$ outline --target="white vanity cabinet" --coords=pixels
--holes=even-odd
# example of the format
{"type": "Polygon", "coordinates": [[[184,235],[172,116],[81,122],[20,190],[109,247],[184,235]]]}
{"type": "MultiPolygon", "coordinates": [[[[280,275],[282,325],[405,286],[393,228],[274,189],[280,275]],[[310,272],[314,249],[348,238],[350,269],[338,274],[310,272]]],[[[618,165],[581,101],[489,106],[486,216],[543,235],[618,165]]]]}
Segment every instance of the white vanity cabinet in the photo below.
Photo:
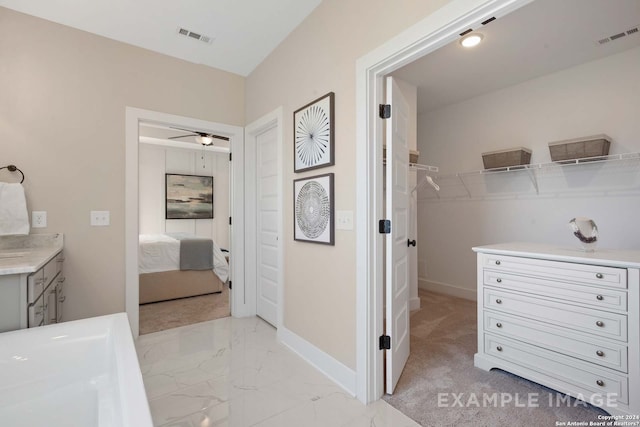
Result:
{"type": "MultiPolygon", "coordinates": [[[[17,246],[6,248],[0,248],[0,332],[40,326],[62,321],[62,304],[65,298],[63,289],[64,277],[62,268],[64,259],[61,244],[62,235],[54,235],[54,239],[59,239],[60,244],[53,247],[25,247],[17,246]]],[[[41,240],[45,240],[47,236],[37,236],[41,240]]]]}
{"type": "Polygon", "coordinates": [[[537,244],[515,243],[485,246],[473,248],[477,253],[478,305],[478,350],[474,359],[475,366],[487,370],[499,368],[601,407],[612,414],[640,414],[640,251],[614,251],[602,250],[592,253],[537,244]]]}

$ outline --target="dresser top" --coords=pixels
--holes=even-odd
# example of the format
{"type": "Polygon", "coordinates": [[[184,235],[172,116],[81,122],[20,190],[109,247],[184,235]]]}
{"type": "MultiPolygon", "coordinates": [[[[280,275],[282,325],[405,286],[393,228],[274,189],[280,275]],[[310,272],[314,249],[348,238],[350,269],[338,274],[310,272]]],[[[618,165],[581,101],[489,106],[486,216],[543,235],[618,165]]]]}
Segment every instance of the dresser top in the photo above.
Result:
{"type": "Polygon", "coordinates": [[[565,247],[557,245],[535,243],[517,242],[472,247],[475,252],[493,254],[560,261],[577,263],[629,268],[640,268],[640,250],[628,250],[596,249],[595,252],[585,252],[576,247],[565,247]]]}

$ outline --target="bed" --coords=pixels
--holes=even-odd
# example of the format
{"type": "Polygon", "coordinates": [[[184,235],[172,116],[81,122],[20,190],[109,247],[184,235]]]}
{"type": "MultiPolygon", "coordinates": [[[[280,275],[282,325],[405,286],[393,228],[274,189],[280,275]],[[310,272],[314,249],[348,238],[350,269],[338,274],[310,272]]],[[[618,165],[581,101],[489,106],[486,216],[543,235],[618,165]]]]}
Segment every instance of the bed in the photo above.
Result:
{"type": "Polygon", "coordinates": [[[217,244],[210,239],[197,238],[186,233],[173,233],[169,234],[139,235],[139,303],[143,304],[207,294],[221,292],[228,279],[229,269],[227,258],[217,244]]]}

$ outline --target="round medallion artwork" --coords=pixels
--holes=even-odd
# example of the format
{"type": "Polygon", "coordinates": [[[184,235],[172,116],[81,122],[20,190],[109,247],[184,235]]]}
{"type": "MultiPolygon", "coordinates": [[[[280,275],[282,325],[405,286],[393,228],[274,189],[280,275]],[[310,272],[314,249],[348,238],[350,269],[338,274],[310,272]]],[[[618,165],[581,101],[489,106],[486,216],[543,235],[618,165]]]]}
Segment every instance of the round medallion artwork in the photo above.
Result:
{"type": "Polygon", "coordinates": [[[301,188],[298,194],[295,204],[295,210],[298,226],[307,238],[314,239],[321,235],[327,227],[330,217],[330,207],[329,196],[321,184],[314,181],[310,181],[301,188]]]}
{"type": "Polygon", "coordinates": [[[330,144],[330,121],[326,110],[319,105],[313,105],[302,112],[302,113],[296,124],[295,135],[295,149],[298,160],[306,167],[317,165],[328,152],[330,144]]]}

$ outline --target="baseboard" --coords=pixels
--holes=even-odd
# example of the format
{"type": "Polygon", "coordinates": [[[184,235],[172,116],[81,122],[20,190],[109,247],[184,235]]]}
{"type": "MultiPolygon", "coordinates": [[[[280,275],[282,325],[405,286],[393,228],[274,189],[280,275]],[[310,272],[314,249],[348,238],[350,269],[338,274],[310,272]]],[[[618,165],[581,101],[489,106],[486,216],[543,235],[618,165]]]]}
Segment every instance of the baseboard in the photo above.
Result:
{"type": "Polygon", "coordinates": [[[410,310],[411,311],[419,310],[421,307],[420,298],[418,297],[412,297],[414,298],[410,298],[409,302],[410,310]]]}
{"type": "Polygon", "coordinates": [[[278,338],[281,342],[309,363],[328,377],[354,397],[356,396],[356,372],[296,334],[281,325],[277,330],[278,338]]]}
{"type": "Polygon", "coordinates": [[[430,281],[423,279],[419,279],[418,285],[419,289],[423,289],[447,295],[463,298],[468,300],[477,301],[477,291],[469,289],[463,288],[453,285],[434,281],[430,281]]]}

